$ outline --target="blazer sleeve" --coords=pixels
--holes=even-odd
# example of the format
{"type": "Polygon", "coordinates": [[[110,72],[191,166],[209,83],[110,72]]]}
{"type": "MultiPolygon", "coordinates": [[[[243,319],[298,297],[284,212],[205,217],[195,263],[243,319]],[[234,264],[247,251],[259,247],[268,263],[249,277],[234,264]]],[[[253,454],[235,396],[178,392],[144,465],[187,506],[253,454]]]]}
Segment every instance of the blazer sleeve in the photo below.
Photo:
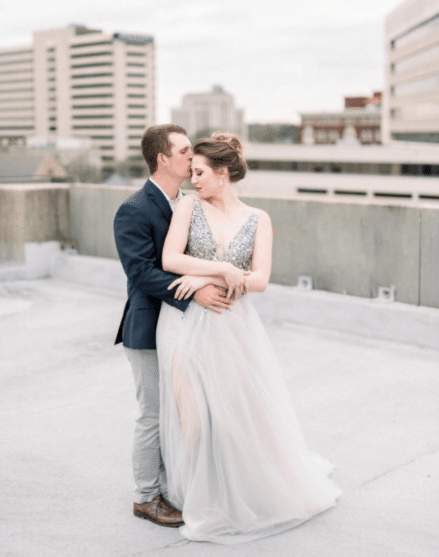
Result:
{"type": "MultiPolygon", "coordinates": [[[[114,221],[114,227],[115,241],[121,262],[128,279],[132,285],[146,296],[151,296],[164,301],[184,312],[192,299],[192,295],[188,300],[178,300],[174,298],[175,288],[171,290],[166,289],[179,275],[163,271],[161,267],[161,261],[158,261],[156,245],[151,221],[134,205],[124,204],[119,208],[114,221]]],[[[164,236],[167,231],[163,230],[164,236]]]]}

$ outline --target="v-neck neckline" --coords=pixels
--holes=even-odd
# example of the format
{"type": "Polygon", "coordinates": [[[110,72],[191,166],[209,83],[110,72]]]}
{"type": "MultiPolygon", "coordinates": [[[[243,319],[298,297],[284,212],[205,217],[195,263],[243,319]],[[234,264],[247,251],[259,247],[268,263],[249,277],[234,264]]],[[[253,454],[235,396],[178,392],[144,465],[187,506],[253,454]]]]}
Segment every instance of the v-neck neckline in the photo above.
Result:
{"type": "Polygon", "coordinates": [[[253,212],[251,213],[239,228],[235,235],[231,239],[221,250],[219,244],[214,235],[208,220],[206,216],[200,201],[199,199],[196,199],[199,205],[202,214],[206,224],[211,237],[214,243],[216,248],[216,252],[222,255],[226,252],[227,249],[239,235],[246,225],[252,216],[257,213],[253,212]]]}

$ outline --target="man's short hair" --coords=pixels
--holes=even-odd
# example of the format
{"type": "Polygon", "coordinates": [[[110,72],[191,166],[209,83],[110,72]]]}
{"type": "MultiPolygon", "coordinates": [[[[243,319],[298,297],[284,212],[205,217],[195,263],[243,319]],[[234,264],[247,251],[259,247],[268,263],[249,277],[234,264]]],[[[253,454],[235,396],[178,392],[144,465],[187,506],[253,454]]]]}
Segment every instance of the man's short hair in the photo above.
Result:
{"type": "Polygon", "coordinates": [[[169,134],[176,133],[187,135],[186,130],[180,126],[172,124],[165,124],[163,125],[159,125],[151,126],[144,132],[141,143],[142,153],[145,160],[148,165],[151,174],[155,173],[157,169],[157,158],[160,153],[162,153],[169,157],[172,155],[172,144],[169,139],[169,134]]]}

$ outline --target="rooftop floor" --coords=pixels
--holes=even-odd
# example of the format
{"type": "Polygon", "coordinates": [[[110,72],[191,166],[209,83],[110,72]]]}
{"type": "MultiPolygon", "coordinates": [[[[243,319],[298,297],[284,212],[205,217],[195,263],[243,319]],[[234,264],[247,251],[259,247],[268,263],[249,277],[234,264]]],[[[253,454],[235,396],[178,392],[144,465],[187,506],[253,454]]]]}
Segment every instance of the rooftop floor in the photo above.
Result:
{"type": "Polygon", "coordinates": [[[439,351],[270,319],[264,319],[285,373],[299,419],[310,446],[337,464],[333,480],[345,491],[336,507],[283,534],[234,547],[184,541],[177,530],[159,527],[132,516],[131,440],[137,411],[131,373],[121,346],[112,346],[125,299],[122,293],[52,279],[0,283],[0,335],[1,339],[0,410],[1,475],[0,534],[2,556],[57,557],[211,556],[378,557],[437,557],[439,544],[439,351]]]}

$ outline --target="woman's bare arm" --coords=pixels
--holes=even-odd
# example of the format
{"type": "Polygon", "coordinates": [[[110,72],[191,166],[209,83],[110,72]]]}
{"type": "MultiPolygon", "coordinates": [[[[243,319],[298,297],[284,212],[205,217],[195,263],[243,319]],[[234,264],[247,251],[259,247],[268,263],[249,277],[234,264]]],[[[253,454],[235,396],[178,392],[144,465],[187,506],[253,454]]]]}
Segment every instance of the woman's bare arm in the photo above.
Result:
{"type": "Polygon", "coordinates": [[[252,262],[252,266],[250,274],[245,277],[246,292],[252,291],[258,292],[263,292],[268,284],[271,272],[273,232],[270,217],[266,212],[260,211],[255,239],[252,262]]]}

